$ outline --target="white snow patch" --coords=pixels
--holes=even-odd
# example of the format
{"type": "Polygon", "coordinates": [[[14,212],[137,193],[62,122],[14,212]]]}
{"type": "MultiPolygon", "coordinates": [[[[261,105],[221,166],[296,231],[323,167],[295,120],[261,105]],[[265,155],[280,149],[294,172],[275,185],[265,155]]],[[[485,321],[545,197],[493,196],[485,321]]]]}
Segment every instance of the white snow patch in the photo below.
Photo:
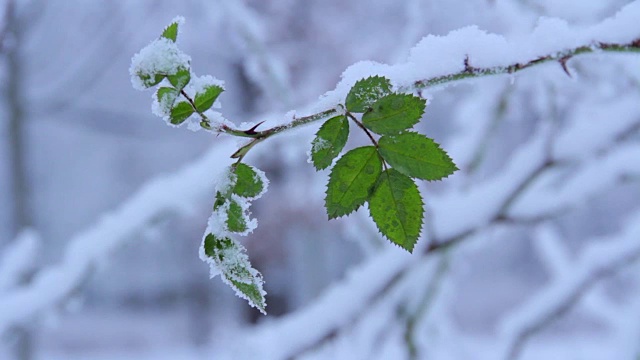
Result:
{"type": "Polygon", "coordinates": [[[180,50],[174,42],[165,38],[161,38],[153,41],[139,52],[133,56],[130,68],[131,81],[134,88],[138,90],[144,90],[149,87],[142,81],[141,77],[153,77],[157,74],[170,75],[176,74],[179,69],[188,69],[190,64],[191,58],[180,50]]]}

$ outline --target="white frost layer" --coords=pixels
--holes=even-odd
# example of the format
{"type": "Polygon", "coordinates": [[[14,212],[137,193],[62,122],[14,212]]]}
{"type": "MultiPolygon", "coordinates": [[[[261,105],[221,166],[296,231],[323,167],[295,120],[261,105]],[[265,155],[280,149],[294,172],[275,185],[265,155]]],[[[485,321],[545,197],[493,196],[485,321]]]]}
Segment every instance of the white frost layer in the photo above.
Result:
{"type": "Polygon", "coordinates": [[[257,286],[264,298],[266,293],[262,286],[263,282],[261,274],[251,266],[245,248],[234,238],[234,234],[245,236],[252,232],[258,225],[257,219],[251,218],[249,208],[252,201],[262,196],[267,190],[269,183],[264,172],[247,164],[254,171],[255,180],[262,181],[262,191],[252,198],[246,198],[230,192],[237,182],[237,175],[232,172],[233,167],[229,166],[226,170],[220,173],[215,185],[215,192],[225,196],[225,202],[214,210],[208,221],[199,252],[200,259],[209,265],[211,278],[220,275],[224,283],[234,289],[237,296],[248,301],[249,304],[266,314],[263,309],[244,293],[238,290],[233,281],[257,286]],[[240,233],[230,231],[228,227],[228,212],[232,203],[240,206],[243,219],[247,229],[240,233]],[[205,240],[209,234],[220,240],[227,239],[234,244],[225,250],[213,249],[215,255],[211,256],[205,253],[205,240]]]}
{"type": "MultiPolygon", "coordinates": [[[[189,130],[196,132],[203,129],[200,125],[202,118],[196,111],[179,125],[171,124],[171,110],[176,103],[189,101],[183,94],[167,94],[158,100],[158,90],[152,95],[152,113],[162,118],[169,126],[174,127],[186,126],[189,130]]],[[[225,89],[223,81],[208,75],[198,77],[195,73],[191,72],[191,80],[183,90],[190,99],[194,100],[198,94],[203,93],[207,87],[216,86],[225,89]]],[[[210,110],[214,108],[221,109],[221,104],[218,98],[210,109],[204,112],[209,121],[213,132],[220,128],[223,124],[234,128],[234,125],[222,116],[220,112],[210,110]]],[[[160,83],[159,88],[164,84],[171,86],[165,79],[160,83]]]]}
{"type": "Polygon", "coordinates": [[[343,102],[348,92],[357,80],[370,76],[378,75],[388,77],[397,88],[411,88],[416,81],[434,78],[459,72],[465,69],[464,61],[467,56],[472,67],[505,67],[512,64],[531,61],[541,56],[561,53],[569,49],[581,46],[588,46],[599,43],[628,43],[640,37],[640,29],[637,25],[640,14],[640,2],[636,1],[624,7],[614,16],[596,25],[588,27],[569,27],[564,20],[545,18],[541,19],[533,33],[508,39],[500,35],[488,33],[474,26],[468,27],[453,31],[445,36],[430,35],[425,37],[413,48],[407,61],[394,66],[368,61],[359,62],[351,66],[343,72],[342,79],[335,89],[323,95],[316,105],[315,110],[323,110],[343,102]]]}
{"type": "Polygon", "coordinates": [[[138,53],[133,56],[130,68],[130,72],[132,84],[135,89],[144,90],[148,88],[139,77],[146,76],[152,77],[156,74],[173,75],[180,69],[188,69],[190,64],[191,58],[180,50],[174,42],[165,38],[161,38],[153,41],[138,53]]]}

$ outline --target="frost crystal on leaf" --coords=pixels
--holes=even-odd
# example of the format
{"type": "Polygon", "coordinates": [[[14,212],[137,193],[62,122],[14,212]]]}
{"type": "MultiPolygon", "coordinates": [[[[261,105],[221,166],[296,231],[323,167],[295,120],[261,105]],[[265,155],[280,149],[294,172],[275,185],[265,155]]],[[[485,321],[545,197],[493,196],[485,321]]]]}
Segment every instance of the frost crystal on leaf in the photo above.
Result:
{"type": "Polygon", "coordinates": [[[265,298],[266,293],[263,288],[263,280],[261,274],[251,266],[245,248],[231,237],[220,237],[210,233],[205,233],[200,251],[200,258],[210,265],[210,272],[211,278],[220,274],[223,282],[233,288],[237,296],[248,301],[251,306],[255,307],[264,314],[266,305],[265,298]]]}
{"type": "Polygon", "coordinates": [[[321,138],[317,138],[313,141],[312,146],[312,152],[315,152],[326,149],[331,147],[331,143],[328,141],[324,139],[321,138]]]}
{"type": "Polygon", "coordinates": [[[224,89],[225,82],[210,75],[199,76],[195,76],[193,73],[191,80],[189,84],[185,90],[191,97],[195,97],[196,94],[204,91],[208,87],[212,86],[216,86],[220,87],[224,89]]]}
{"type": "Polygon", "coordinates": [[[177,73],[179,69],[188,69],[190,64],[191,58],[180,50],[174,42],[165,38],[160,38],[152,42],[135,55],[133,56],[130,68],[131,81],[134,88],[140,90],[144,90],[154,85],[153,79],[159,76],[173,75],[177,73]]]}

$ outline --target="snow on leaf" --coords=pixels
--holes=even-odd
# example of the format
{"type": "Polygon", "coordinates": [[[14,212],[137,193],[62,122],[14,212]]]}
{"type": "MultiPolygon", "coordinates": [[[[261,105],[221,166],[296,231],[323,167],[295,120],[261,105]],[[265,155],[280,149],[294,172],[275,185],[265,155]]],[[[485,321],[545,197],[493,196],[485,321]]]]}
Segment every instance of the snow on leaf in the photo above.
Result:
{"type": "Polygon", "coordinates": [[[171,110],[170,120],[171,124],[178,125],[183,123],[188,117],[192,115],[194,111],[192,107],[189,103],[185,101],[181,101],[174,106],[171,110]]]}
{"type": "Polygon", "coordinates": [[[228,205],[226,208],[227,215],[227,219],[226,223],[228,231],[236,233],[244,233],[247,229],[247,223],[246,216],[243,209],[242,205],[233,199],[228,199],[228,205]]]}
{"type": "Polygon", "coordinates": [[[346,98],[345,104],[348,111],[359,113],[362,113],[368,110],[375,101],[387,95],[391,94],[391,86],[390,81],[386,78],[378,76],[368,77],[369,78],[358,80],[350,90],[346,98]]]}
{"type": "Polygon", "coordinates": [[[234,184],[232,190],[233,193],[241,197],[252,200],[256,199],[263,194],[266,189],[268,182],[264,176],[264,173],[253,167],[243,163],[238,163],[232,171],[235,176],[234,184]]]}
{"type": "Polygon", "coordinates": [[[312,143],[311,158],[316,170],[321,170],[330,166],[333,161],[343,149],[347,141],[349,133],[349,125],[346,116],[340,115],[328,120],[322,125],[312,143]]]}
{"type": "Polygon", "coordinates": [[[171,40],[171,41],[176,42],[179,31],[179,26],[183,24],[185,20],[184,19],[183,17],[179,16],[175,18],[174,18],[170,24],[164,29],[161,35],[162,38],[165,38],[171,40]]]}
{"type": "Polygon", "coordinates": [[[176,73],[172,75],[168,75],[167,78],[172,85],[179,91],[183,89],[187,85],[191,79],[191,74],[189,68],[179,68],[176,73]]]}
{"type": "Polygon", "coordinates": [[[154,114],[158,116],[163,118],[168,119],[171,113],[171,110],[179,94],[179,93],[175,88],[169,87],[160,87],[157,91],[154,97],[154,101],[152,106],[152,110],[154,114]]]}
{"type": "Polygon", "coordinates": [[[222,93],[224,89],[220,86],[216,85],[208,85],[200,92],[196,93],[194,101],[195,106],[198,112],[203,112],[207,110],[212,107],[214,103],[218,96],[222,93]]]}
{"type": "Polygon", "coordinates": [[[426,104],[425,100],[415,96],[406,94],[390,94],[380,99],[373,104],[370,111],[366,112],[362,117],[362,121],[365,127],[376,133],[381,135],[392,134],[396,134],[412,127],[419,121],[424,112],[426,104]]]}
{"type": "Polygon", "coordinates": [[[191,58],[180,50],[174,42],[166,38],[161,38],[153,41],[139,52],[133,56],[130,68],[129,70],[133,87],[139,90],[143,90],[159,83],[166,76],[175,74],[182,69],[188,69],[190,64],[191,58]]]}
{"type": "Polygon", "coordinates": [[[246,254],[246,249],[239,243],[230,237],[219,237],[207,232],[204,237],[200,252],[201,259],[210,265],[212,277],[219,273],[225,283],[235,290],[236,295],[248,301],[250,305],[256,308],[262,313],[266,315],[266,301],[265,297],[266,293],[263,288],[263,280],[261,274],[252,267],[246,254]]]}

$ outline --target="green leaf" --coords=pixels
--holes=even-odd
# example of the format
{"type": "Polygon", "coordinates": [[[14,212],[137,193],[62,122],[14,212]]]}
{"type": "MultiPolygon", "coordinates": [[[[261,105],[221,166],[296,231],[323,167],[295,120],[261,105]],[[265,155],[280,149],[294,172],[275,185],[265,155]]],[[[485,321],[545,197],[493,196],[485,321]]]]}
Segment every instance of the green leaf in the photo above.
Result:
{"type": "Polygon", "coordinates": [[[423,203],[418,188],[412,179],[393,169],[388,169],[383,172],[369,201],[370,214],[381,233],[394,243],[411,252],[420,234],[424,214],[423,203]]]}
{"type": "Polygon", "coordinates": [[[390,81],[386,78],[378,76],[358,80],[350,90],[345,101],[347,110],[351,112],[363,113],[368,110],[375,101],[387,95],[391,94],[391,86],[390,81]]]}
{"type": "Polygon", "coordinates": [[[233,171],[236,176],[236,180],[232,190],[233,193],[245,198],[253,198],[259,195],[264,189],[264,185],[262,180],[253,168],[243,163],[238,163],[233,171]]]}
{"type": "Polygon", "coordinates": [[[178,125],[185,121],[194,111],[191,105],[187,102],[181,101],[171,109],[170,123],[178,125]]]}
{"type": "Polygon", "coordinates": [[[217,98],[224,90],[222,87],[215,85],[212,85],[205,87],[204,91],[196,94],[195,96],[194,103],[197,111],[201,113],[209,109],[213,104],[217,98]]]}
{"type": "Polygon", "coordinates": [[[158,84],[165,78],[165,75],[160,74],[156,74],[152,76],[147,74],[138,74],[138,76],[143,83],[145,87],[149,88],[158,84]]]}
{"type": "Polygon", "coordinates": [[[226,200],[226,197],[219,191],[217,191],[213,208],[214,211],[221,207],[221,206],[225,204],[226,200]]]}
{"type": "Polygon", "coordinates": [[[245,253],[245,248],[239,243],[228,237],[220,238],[212,234],[207,234],[203,243],[205,255],[211,259],[215,264],[216,270],[220,271],[223,280],[235,290],[237,294],[247,300],[249,304],[255,307],[264,314],[266,314],[266,301],[262,278],[259,272],[252,268],[245,253]]]}
{"type": "Polygon", "coordinates": [[[363,125],[375,133],[382,135],[395,134],[412,127],[417,123],[423,115],[426,104],[426,100],[407,94],[391,94],[380,99],[373,104],[371,110],[365,113],[362,118],[363,125]]]}
{"type": "Polygon", "coordinates": [[[328,120],[322,125],[312,143],[311,158],[316,170],[321,170],[330,166],[334,158],[337,157],[344,147],[347,141],[349,133],[349,125],[346,115],[339,115],[328,120]]]}
{"type": "Polygon", "coordinates": [[[174,42],[176,42],[178,33],[178,22],[173,22],[165,28],[161,36],[161,37],[166,38],[174,42]]]}
{"type": "Polygon", "coordinates": [[[189,82],[191,78],[190,70],[188,69],[179,69],[176,73],[172,75],[168,75],[167,77],[172,85],[179,91],[181,91],[189,82]]]}
{"type": "Polygon", "coordinates": [[[406,132],[396,135],[382,136],[379,141],[379,151],[385,161],[398,171],[408,176],[425,180],[438,180],[446,177],[454,173],[458,169],[452,160],[445,151],[441,149],[439,145],[431,139],[421,134],[413,132],[406,132]]]}
{"type": "Polygon", "coordinates": [[[234,280],[230,280],[230,281],[235,289],[245,295],[247,300],[262,313],[266,315],[266,300],[263,294],[264,291],[261,284],[256,283],[258,282],[244,283],[234,280]]]}
{"type": "Polygon", "coordinates": [[[169,108],[172,108],[179,94],[179,93],[175,88],[167,87],[162,87],[158,89],[156,95],[159,103],[165,105],[169,108]]]}
{"type": "Polygon", "coordinates": [[[329,219],[340,217],[348,214],[358,209],[370,196],[372,189],[381,173],[382,162],[375,147],[370,146],[356,148],[348,152],[338,160],[331,171],[327,188],[325,203],[329,219]]]}
{"type": "Polygon", "coordinates": [[[227,227],[228,231],[238,233],[244,233],[247,229],[246,217],[242,208],[237,202],[232,199],[228,199],[229,205],[227,209],[227,227]]]}

